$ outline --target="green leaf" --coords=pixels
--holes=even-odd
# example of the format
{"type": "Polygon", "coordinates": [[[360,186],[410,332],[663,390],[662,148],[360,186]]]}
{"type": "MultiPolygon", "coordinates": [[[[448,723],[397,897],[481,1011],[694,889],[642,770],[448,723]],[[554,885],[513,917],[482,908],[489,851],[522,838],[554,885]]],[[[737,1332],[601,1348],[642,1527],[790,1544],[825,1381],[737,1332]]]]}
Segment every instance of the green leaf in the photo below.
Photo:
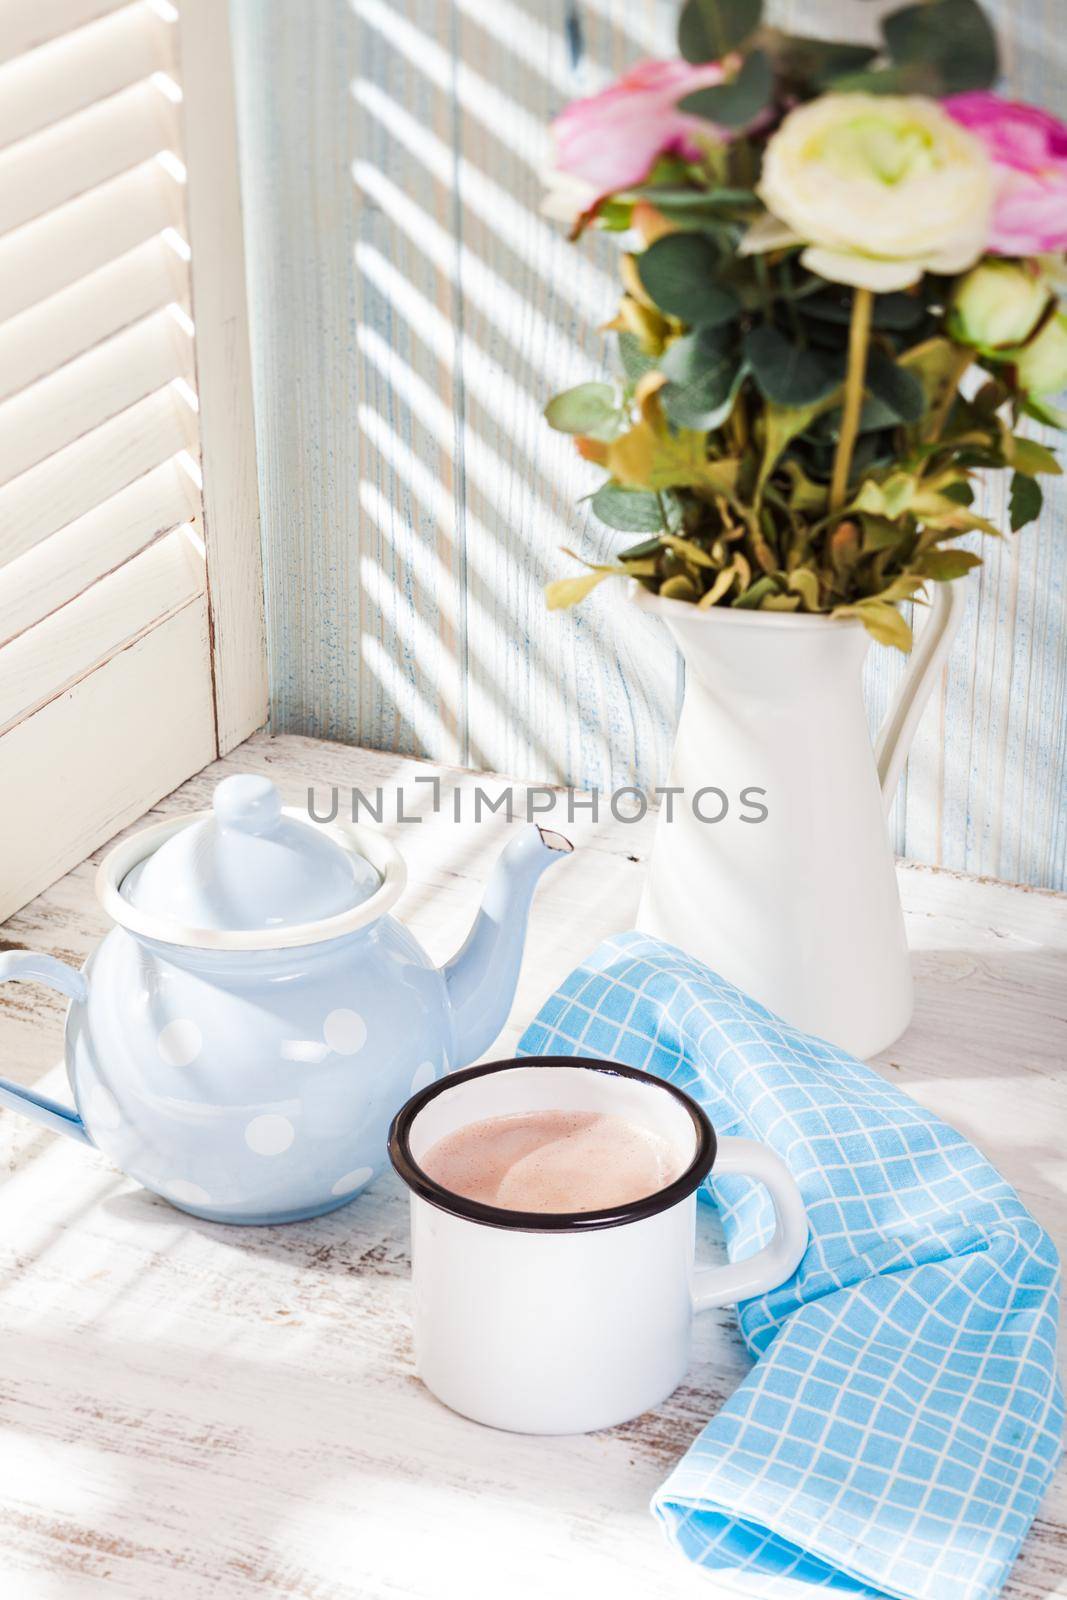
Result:
{"type": "Polygon", "coordinates": [[[567,609],[579,603],[611,573],[607,570],[590,572],[582,575],[550,581],[545,587],[545,601],[548,610],[567,609]]]}
{"type": "Polygon", "coordinates": [[[844,74],[834,80],[831,88],[833,93],[910,94],[919,93],[934,96],[945,93],[940,72],[934,63],[917,60],[904,65],[878,67],[868,70],[844,74]]]}
{"type": "Polygon", "coordinates": [[[923,576],[938,582],[949,582],[964,576],[975,566],[981,564],[981,558],[972,552],[960,549],[932,550],[923,554],[917,565],[923,576]]]}
{"type": "Polygon", "coordinates": [[[1061,430],[1067,429],[1067,412],[1042,399],[1028,395],[1023,402],[1021,409],[1026,415],[1043,424],[1061,430]]]}
{"type": "Polygon", "coordinates": [[[1012,531],[1016,532],[1039,516],[1043,505],[1043,491],[1035,479],[1017,471],[1012,476],[1009,500],[1010,523],[1012,531]]]}
{"type": "Polygon", "coordinates": [[[862,554],[868,554],[893,547],[900,544],[907,530],[898,522],[883,516],[869,513],[861,513],[859,519],[863,529],[862,554]]]}
{"type": "Polygon", "coordinates": [[[869,65],[877,56],[877,50],[870,46],[831,40],[811,39],[795,36],[783,36],[772,45],[777,64],[782,74],[804,86],[825,87],[840,74],[856,72],[869,65]]]}
{"type": "Polygon", "coordinates": [[[709,120],[722,127],[740,128],[755,120],[773,98],[774,74],[769,56],[762,50],[754,50],[744,60],[735,78],[728,82],[696,90],[680,99],[679,110],[709,120]]]}
{"type": "Polygon", "coordinates": [[[914,373],[902,367],[880,350],[872,350],[868,360],[865,382],[866,391],[887,409],[899,423],[915,424],[926,412],[926,392],[923,384],[914,373]]]}
{"type": "Polygon", "coordinates": [[[941,491],[944,498],[962,506],[969,506],[973,504],[974,498],[974,491],[972,486],[965,478],[956,482],[952,482],[943,487],[941,491]]]}
{"type": "Polygon", "coordinates": [[[764,413],[763,453],[756,489],[756,499],[758,500],[767,481],[782,455],[795,438],[803,434],[826,407],[827,402],[823,401],[799,408],[785,407],[769,404],[764,413]]]}
{"type": "Polygon", "coordinates": [[[744,371],[731,329],[704,328],[671,343],[659,367],[669,381],[659,393],[664,414],[675,427],[708,431],[718,428],[729,414],[744,371]]]}
{"type": "Polygon", "coordinates": [[[762,19],[762,0],[687,0],[680,15],[678,26],[678,42],[680,53],[687,62],[698,63],[720,60],[741,45],[759,25],[762,19]]]}
{"type": "MultiPolygon", "coordinates": [[[[581,575],[552,581],[545,585],[546,606],[549,610],[566,609],[580,602],[600,583],[612,575],[631,576],[653,576],[656,571],[656,560],[651,559],[644,561],[636,561],[625,567],[618,563],[594,564],[582,561],[589,571],[581,575]]],[[[581,559],[568,549],[563,552],[577,560],[581,559]]]]}
{"type": "Polygon", "coordinates": [[[772,577],[766,575],[759,578],[747,589],[731,602],[733,607],[741,609],[759,609],[765,597],[769,595],[779,593],[778,585],[772,577]]]}
{"type": "Polygon", "coordinates": [[[1042,473],[1061,476],[1063,470],[1053,452],[1041,443],[1016,434],[1012,441],[1011,463],[1019,472],[1031,476],[1042,473]]]}
{"type": "Polygon", "coordinates": [[[590,502],[591,509],[601,522],[614,529],[625,532],[655,532],[663,529],[665,505],[660,496],[654,493],[626,488],[609,479],[593,496],[590,502]]]}
{"type": "Polygon", "coordinates": [[[629,197],[644,199],[665,215],[690,215],[694,213],[713,212],[726,208],[755,207],[758,203],[755,193],[752,189],[722,187],[709,190],[665,188],[643,186],[627,193],[629,197]]]}
{"type": "MultiPolygon", "coordinates": [[[[877,329],[891,331],[907,331],[917,326],[926,314],[926,305],[920,296],[901,292],[893,292],[875,296],[872,309],[872,326],[877,329]]],[[[832,289],[803,298],[798,307],[803,315],[838,325],[849,326],[852,316],[852,292],[832,289]]]]}
{"type": "Polygon", "coordinates": [[[691,325],[719,325],[733,319],[738,313],[739,303],[733,291],[720,285],[715,279],[723,260],[721,252],[705,234],[673,233],[658,239],[637,258],[637,269],[642,285],[660,310],[691,325]]]}
{"type": "Polygon", "coordinates": [[[591,382],[566,390],[552,398],[544,408],[545,418],[554,430],[570,434],[589,434],[615,422],[617,418],[617,406],[613,389],[608,384],[591,382]]]}
{"type": "Polygon", "coordinates": [[[913,640],[912,632],[907,622],[893,604],[875,599],[864,599],[853,604],[836,606],[831,614],[834,618],[855,618],[862,621],[867,630],[877,642],[896,647],[906,653],[911,649],[913,640]]]}
{"type": "Polygon", "coordinates": [[[934,411],[947,400],[949,392],[955,390],[970,360],[969,352],[963,351],[943,337],[935,337],[914,346],[899,357],[899,364],[918,378],[925,392],[927,410],[934,411]]]}
{"type": "Polygon", "coordinates": [[[801,566],[789,573],[787,580],[789,589],[799,595],[808,611],[814,612],[819,610],[819,582],[817,574],[809,567],[801,566]]]}
{"type": "Polygon", "coordinates": [[[658,592],[661,597],[689,602],[696,602],[699,597],[699,590],[696,584],[685,574],[677,574],[663,581],[658,592]]]}
{"type": "Polygon", "coordinates": [[[658,554],[662,547],[660,537],[655,537],[640,542],[619,553],[619,560],[623,562],[637,560],[658,554]]]}
{"type": "Polygon", "coordinates": [[[843,376],[841,368],[823,353],[794,344],[773,326],[764,325],[751,331],[745,338],[745,355],[757,384],[765,398],[775,405],[793,408],[808,406],[827,397],[839,387],[843,376]]]}
{"type": "Polygon", "coordinates": [[[618,335],[618,347],[621,364],[626,378],[631,382],[636,382],[646,373],[654,369],[656,365],[655,361],[645,353],[636,335],[628,331],[621,331],[618,335]]]}
{"type": "Polygon", "coordinates": [[[901,66],[921,65],[934,68],[940,76],[943,95],[991,87],[999,75],[999,64],[995,33],[978,0],[920,0],[920,4],[910,4],[882,19],[882,29],[888,50],[894,62],[901,66]]]}

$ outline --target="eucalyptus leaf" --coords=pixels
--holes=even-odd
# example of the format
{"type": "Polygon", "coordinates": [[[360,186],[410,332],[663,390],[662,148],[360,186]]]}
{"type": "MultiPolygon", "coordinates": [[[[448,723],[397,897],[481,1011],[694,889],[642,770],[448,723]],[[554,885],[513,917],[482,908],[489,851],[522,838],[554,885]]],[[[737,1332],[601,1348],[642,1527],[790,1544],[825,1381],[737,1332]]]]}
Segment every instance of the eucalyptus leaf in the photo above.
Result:
{"type": "Polygon", "coordinates": [[[1009,500],[1010,523],[1012,531],[1016,532],[1039,516],[1043,505],[1043,491],[1035,479],[1017,471],[1012,476],[1009,500]]]}
{"type": "Polygon", "coordinates": [[[666,215],[714,212],[726,208],[735,208],[759,205],[753,189],[722,187],[706,191],[698,189],[658,188],[653,185],[629,192],[635,197],[644,200],[666,215]]]}
{"type": "Polygon", "coordinates": [[[619,560],[624,562],[638,560],[656,555],[661,549],[661,542],[658,536],[650,539],[644,540],[619,553],[619,560]]]}
{"type": "Polygon", "coordinates": [[[618,332],[618,345],[620,360],[626,378],[631,382],[636,382],[649,371],[654,370],[656,362],[644,352],[636,335],[628,330],[618,332]]]}
{"type": "Polygon", "coordinates": [[[739,303],[733,291],[719,284],[716,279],[723,258],[713,241],[704,234],[672,233],[659,238],[637,258],[637,270],[644,289],[660,310],[691,325],[725,323],[738,314],[739,303]]]}
{"type": "Polygon", "coordinates": [[[656,493],[626,488],[609,479],[593,496],[590,502],[591,509],[601,522],[614,529],[625,532],[655,532],[664,528],[665,501],[656,493]]]}
{"type": "Polygon", "coordinates": [[[756,488],[756,499],[762,494],[763,488],[782,455],[792,442],[807,430],[825,407],[826,402],[819,402],[808,406],[796,408],[768,404],[764,415],[764,429],[763,452],[756,488]]]}
{"type": "Polygon", "coordinates": [[[683,97],[679,103],[679,110],[708,120],[722,127],[740,128],[754,121],[772,100],[774,86],[774,73],[770,58],[764,50],[754,50],[744,60],[735,78],[728,82],[699,89],[683,97]]]}
{"type": "Polygon", "coordinates": [[[773,51],[779,70],[788,78],[804,86],[824,87],[841,74],[857,72],[869,66],[877,57],[877,50],[870,46],[841,41],[814,39],[785,35],[774,42],[773,51]]]}
{"type": "Polygon", "coordinates": [[[720,60],[743,44],[761,23],[763,9],[762,0],[686,0],[678,22],[678,42],[680,53],[687,62],[698,63],[720,60]]]}
{"type": "Polygon", "coordinates": [[[705,327],[674,342],[663,356],[660,369],[669,380],[660,393],[664,414],[677,427],[710,431],[719,426],[729,414],[744,371],[742,360],[731,329],[705,327]]]}
{"type": "Polygon", "coordinates": [[[881,351],[872,349],[868,361],[865,382],[866,391],[901,423],[910,425],[919,421],[927,409],[926,392],[923,384],[916,374],[901,366],[881,351]]]}
{"type": "Polygon", "coordinates": [[[932,67],[939,73],[944,95],[991,87],[1000,73],[995,31],[978,0],[921,0],[883,17],[881,25],[887,48],[894,62],[906,68],[917,66],[932,67]]]}
{"type": "Polygon", "coordinates": [[[904,64],[879,67],[843,74],[835,79],[830,87],[833,93],[908,94],[921,94],[936,96],[945,93],[942,76],[935,62],[918,59],[904,64]]]}
{"type": "Polygon", "coordinates": [[[827,397],[839,387],[843,377],[842,367],[823,353],[795,344],[777,329],[765,324],[751,331],[745,338],[745,356],[757,384],[765,398],[776,405],[793,408],[809,406],[827,397]]]}
{"type": "MultiPolygon", "coordinates": [[[[920,296],[897,291],[875,296],[872,309],[872,328],[888,331],[909,331],[920,324],[926,314],[926,305],[920,296]]],[[[852,321],[852,293],[837,289],[830,289],[804,298],[799,307],[803,315],[847,327],[852,321]]]]}
{"type": "Polygon", "coordinates": [[[591,382],[574,387],[554,396],[544,408],[545,418],[554,430],[570,434],[590,434],[614,423],[617,417],[617,405],[614,391],[609,384],[591,382]]]}

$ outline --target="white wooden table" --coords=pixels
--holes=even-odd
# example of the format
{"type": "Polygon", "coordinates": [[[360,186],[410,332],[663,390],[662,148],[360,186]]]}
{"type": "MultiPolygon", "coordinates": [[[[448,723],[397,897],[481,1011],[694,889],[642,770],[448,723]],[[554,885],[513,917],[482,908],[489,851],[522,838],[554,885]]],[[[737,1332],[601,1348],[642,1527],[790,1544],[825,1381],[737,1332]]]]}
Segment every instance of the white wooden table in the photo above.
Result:
{"type": "MultiPolygon", "coordinates": [[[[93,1153],[0,1112],[0,1571],[10,1600],[425,1600],[611,1596],[613,1600],[680,1600],[722,1592],[668,1549],[647,1511],[648,1497],[746,1368],[729,1312],[703,1317],[691,1378],[662,1409],[608,1433],[564,1440],[503,1435],[459,1419],[433,1401],[414,1376],[408,1329],[407,1202],[390,1174],[353,1205],[312,1223],[272,1229],[230,1229],[193,1220],[130,1184],[93,1153]]],[[[1067,905],[1063,898],[903,866],[901,882],[919,984],[915,1025],[875,1066],[966,1133],[993,1158],[1062,1247],[1067,1243],[1067,905]]],[[[554,816],[581,848],[541,884],[512,1022],[493,1054],[505,1054],[544,996],[602,936],[631,923],[652,824],[565,822],[554,816]]],[[[410,882],[399,911],[437,960],[459,943],[507,824],[502,816],[473,824],[444,815],[390,829],[410,862],[410,882]]],[[[295,804],[306,801],[307,786],[405,784],[407,811],[427,813],[430,793],[413,778],[437,770],[468,799],[477,779],[408,760],[290,737],[258,736],[160,806],[163,813],[205,806],[214,779],[231,770],[269,771],[295,804]]],[[[0,990],[0,1071],[59,1094],[61,1001],[40,987],[18,984],[0,990]]],[[[2,929],[5,940],[81,962],[106,928],[92,895],[92,861],[68,875],[2,929]]],[[[1067,1476],[1062,1474],[1037,1519],[1005,1594],[1014,1600],[1067,1596],[1067,1476]]]]}

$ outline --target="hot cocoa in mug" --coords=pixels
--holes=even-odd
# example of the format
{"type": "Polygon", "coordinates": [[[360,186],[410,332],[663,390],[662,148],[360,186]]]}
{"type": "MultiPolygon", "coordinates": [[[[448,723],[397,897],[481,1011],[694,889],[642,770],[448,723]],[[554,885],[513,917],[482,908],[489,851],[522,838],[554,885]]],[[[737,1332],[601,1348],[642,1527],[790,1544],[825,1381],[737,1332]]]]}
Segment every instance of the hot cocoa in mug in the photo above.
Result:
{"type": "Polygon", "coordinates": [[[445,1078],[412,1097],[393,1121],[389,1143],[391,1162],[411,1191],[415,1353],[419,1376],[440,1400],[465,1416],[498,1428],[531,1433],[585,1432],[621,1423],[661,1403],[687,1374],[693,1312],[762,1294],[792,1275],[807,1245],[807,1220],[799,1190],[780,1157],[756,1140],[717,1137],[703,1109],[678,1087],[626,1065],[575,1057],[528,1057],[466,1069],[445,1078]],[[742,1263],[694,1267],[696,1191],[711,1172],[748,1175],[765,1185],[775,1206],[776,1228],[769,1245],[742,1263]]]}

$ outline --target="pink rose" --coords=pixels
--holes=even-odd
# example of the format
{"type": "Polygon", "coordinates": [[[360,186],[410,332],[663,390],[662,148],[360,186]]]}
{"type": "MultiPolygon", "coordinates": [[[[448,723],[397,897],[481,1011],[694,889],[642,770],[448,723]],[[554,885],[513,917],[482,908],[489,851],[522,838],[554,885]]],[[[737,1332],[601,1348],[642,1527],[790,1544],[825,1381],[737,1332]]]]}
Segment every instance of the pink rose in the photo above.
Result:
{"type": "Polygon", "coordinates": [[[1067,249],[1067,127],[1051,114],[1026,104],[1008,101],[988,91],[974,91],[946,99],[944,108],[985,145],[997,169],[998,187],[988,248],[999,254],[1019,257],[1067,249]]]}
{"type": "Polygon", "coordinates": [[[669,154],[696,161],[701,155],[700,137],[716,136],[713,125],[701,118],[679,111],[676,102],[695,90],[722,82],[722,69],[716,62],[692,66],[679,58],[667,61],[647,60],[638,63],[609,88],[599,94],[572,102],[553,122],[557,170],[588,185],[597,199],[643,182],[659,156],[669,154]]]}

